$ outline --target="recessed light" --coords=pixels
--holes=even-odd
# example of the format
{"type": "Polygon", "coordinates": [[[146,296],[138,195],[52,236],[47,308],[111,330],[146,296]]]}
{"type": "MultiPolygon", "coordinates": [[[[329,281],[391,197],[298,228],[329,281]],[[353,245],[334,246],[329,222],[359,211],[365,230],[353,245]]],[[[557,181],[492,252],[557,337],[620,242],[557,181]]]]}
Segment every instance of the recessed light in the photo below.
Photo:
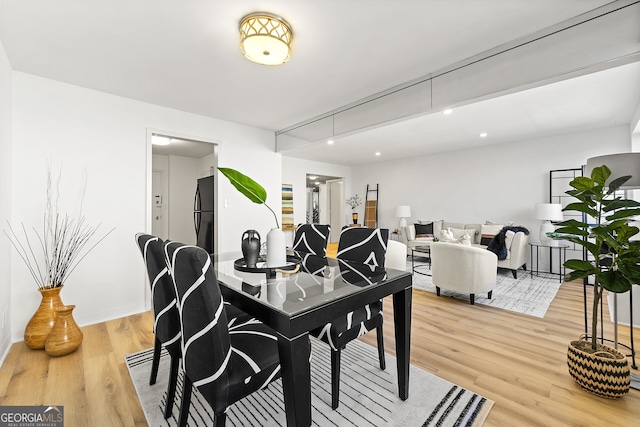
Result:
{"type": "Polygon", "coordinates": [[[449,115],[454,111],[451,109],[446,109],[441,112],[445,115],[449,115]]]}
{"type": "Polygon", "coordinates": [[[482,132],[479,136],[482,138],[484,138],[488,136],[488,134],[483,132],[483,134],[482,132]]]}
{"type": "Polygon", "coordinates": [[[334,144],[334,141],[333,140],[329,140],[326,142],[330,145],[334,144]]]}
{"type": "Polygon", "coordinates": [[[172,140],[170,138],[162,136],[156,135],[152,135],[152,144],[155,145],[168,145],[170,144],[172,140]]]}
{"type": "Polygon", "coordinates": [[[316,180],[317,178],[317,176],[309,176],[307,177],[311,180],[316,180]]]}
{"type": "Polygon", "coordinates": [[[376,152],[375,154],[376,156],[380,156],[381,154],[381,152],[376,152]]]}

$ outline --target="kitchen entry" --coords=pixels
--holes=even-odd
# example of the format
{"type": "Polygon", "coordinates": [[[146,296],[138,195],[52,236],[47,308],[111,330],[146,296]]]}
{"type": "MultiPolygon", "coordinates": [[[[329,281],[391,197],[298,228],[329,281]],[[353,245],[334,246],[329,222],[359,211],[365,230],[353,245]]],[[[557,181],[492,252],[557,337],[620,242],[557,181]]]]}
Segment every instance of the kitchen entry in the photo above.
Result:
{"type": "Polygon", "coordinates": [[[214,252],[217,245],[217,223],[213,207],[217,205],[217,198],[212,181],[217,165],[217,144],[205,141],[198,141],[174,135],[154,132],[151,136],[152,142],[151,233],[162,238],[205,247],[206,251],[214,252]],[[206,205],[202,206],[203,195],[206,205]]]}

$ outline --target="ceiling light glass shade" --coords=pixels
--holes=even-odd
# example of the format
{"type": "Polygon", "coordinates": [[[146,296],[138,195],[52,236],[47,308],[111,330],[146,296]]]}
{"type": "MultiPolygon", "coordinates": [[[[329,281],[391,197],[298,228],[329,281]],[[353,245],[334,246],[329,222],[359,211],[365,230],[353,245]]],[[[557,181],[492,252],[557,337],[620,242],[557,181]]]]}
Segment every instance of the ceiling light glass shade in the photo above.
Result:
{"type": "Polygon", "coordinates": [[[267,13],[251,13],[242,19],[240,24],[241,44],[243,55],[248,59],[254,62],[265,65],[278,65],[287,62],[291,56],[292,31],[290,25],[283,19],[277,16],[267,13]]]}
{"type": "Polygon", "coordinates": [[[620,187],[620,190],[628,190],[640,188],[640,153],[620,153],[588,158],[585,170],[585,176],[590,177],[594,168],[605,165],[611,170],[611,175],[607,182],[607,184],[614,179],[630,175],[631,177],[624,185],[620,187]]]}
{"type": "Polygon", "coordinates": [[[171,143],[171,139],[167,137],[156,135],[152,135],[152,144],[155,145],[168,145],[171,143]]]}

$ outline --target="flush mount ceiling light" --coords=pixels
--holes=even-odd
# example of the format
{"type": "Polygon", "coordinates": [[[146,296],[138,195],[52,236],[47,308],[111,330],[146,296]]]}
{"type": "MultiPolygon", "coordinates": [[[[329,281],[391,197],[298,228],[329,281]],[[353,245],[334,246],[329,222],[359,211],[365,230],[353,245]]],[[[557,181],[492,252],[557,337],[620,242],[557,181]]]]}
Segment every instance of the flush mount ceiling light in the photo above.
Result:
{"type": "Polygon", "coordinates": [[[279,65],[285,63],[290,59],[291,53],[292,31],[290,25],[283,19],[273,14],[261,12],[257,12],[245,16],[240,23],[241,45],[243,55],[248,59],[254,62],[265,65],[279,65]]]}

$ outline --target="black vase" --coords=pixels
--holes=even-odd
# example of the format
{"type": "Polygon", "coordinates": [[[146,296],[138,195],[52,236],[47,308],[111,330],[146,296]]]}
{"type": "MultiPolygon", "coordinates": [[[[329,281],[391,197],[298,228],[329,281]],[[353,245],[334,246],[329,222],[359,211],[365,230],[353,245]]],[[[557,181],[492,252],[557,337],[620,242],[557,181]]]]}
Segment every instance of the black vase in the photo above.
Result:
{"type": "Polygon", "coordinates": [[[255,268],[258,260],[260,249],[261,243],[261,239],[259,233],[255,230],[248,230],[243,233],[242,238],[242,242],[241,247],[244,259],[247,267],[251,268],[255,268]]]}

